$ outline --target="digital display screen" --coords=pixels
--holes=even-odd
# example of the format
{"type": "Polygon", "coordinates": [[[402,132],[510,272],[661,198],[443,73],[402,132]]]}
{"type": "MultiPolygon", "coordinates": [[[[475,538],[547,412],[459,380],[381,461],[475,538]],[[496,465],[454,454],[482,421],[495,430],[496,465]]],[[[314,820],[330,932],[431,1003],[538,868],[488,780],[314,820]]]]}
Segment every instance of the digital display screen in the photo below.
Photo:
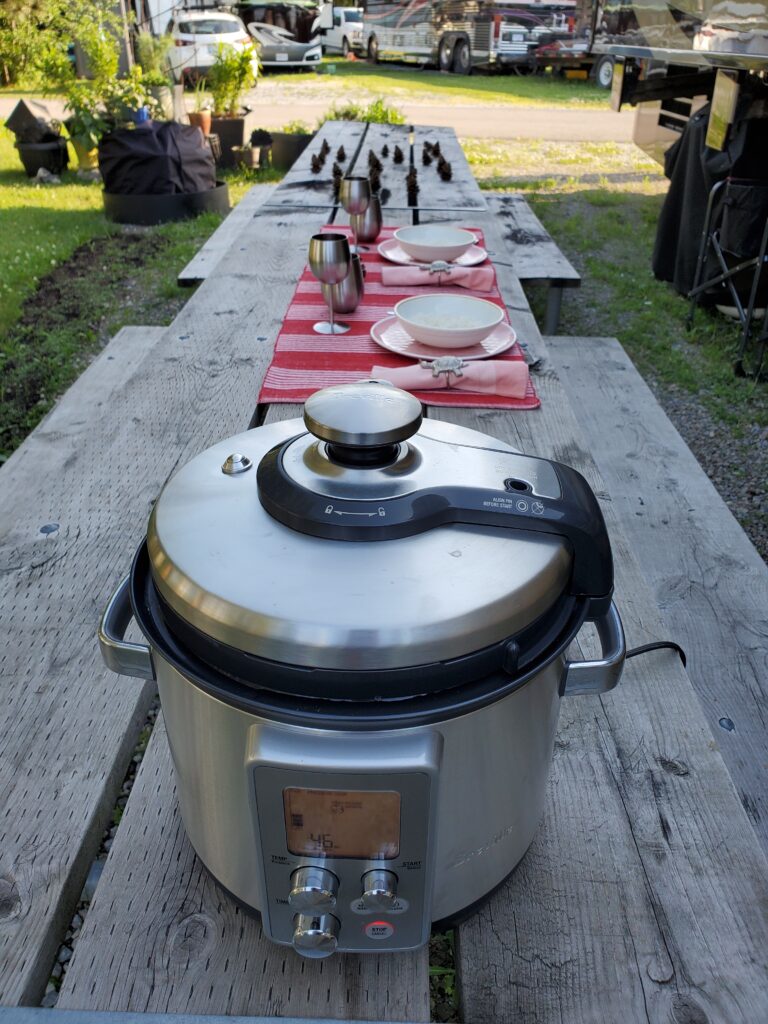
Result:
{"type": "Polygon", "coordinates": [[[284,811],[288,851],[294,855],[382,860],[393,859],[399,855],[400,837],[400,793],[396,791],[356,791],[307,789],[290,787],[283,790],[284,811]]]}

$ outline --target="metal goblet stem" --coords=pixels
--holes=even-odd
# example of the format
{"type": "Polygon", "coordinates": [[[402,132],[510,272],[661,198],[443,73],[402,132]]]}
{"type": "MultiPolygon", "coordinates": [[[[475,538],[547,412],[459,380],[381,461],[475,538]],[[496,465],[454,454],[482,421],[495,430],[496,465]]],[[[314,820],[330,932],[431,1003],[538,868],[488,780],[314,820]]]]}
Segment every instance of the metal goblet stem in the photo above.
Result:
{"type": "MultiPolygon", "coordinates": [[[[365,213],[368,207],[371,196],[370,182],[367,177],[346,177],[342,179],[340,191],[340,200],[345,211],[352,216],[365,213]]],[[[351,220],[354,236],[354,245],[351,252],[359,252],[358,236],[356,224],[351,220]]]]}
{"type": "MultiPolygon", "coordinates": [[[[324,284],[335,285],[344,280],[349,272],[350,266],[350,250],[347,236],[339,233],[321,233],[311,237],[309,245],[309,262],[310,268],[315,277],[324,284]]],[[[333,302],[328,298],[329,322],[318,322],[312,327],[316,333],[327,334],[341,334],[349,331],[349,325],[334,322],[333,302]]]]}

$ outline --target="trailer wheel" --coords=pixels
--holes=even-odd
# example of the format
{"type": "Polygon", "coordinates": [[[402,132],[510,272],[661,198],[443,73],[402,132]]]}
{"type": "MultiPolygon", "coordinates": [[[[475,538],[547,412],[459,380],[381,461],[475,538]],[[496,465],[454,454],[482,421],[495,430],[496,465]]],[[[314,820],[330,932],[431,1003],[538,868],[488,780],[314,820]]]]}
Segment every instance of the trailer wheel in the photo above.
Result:
{"type": "Polygon", "coordinates": [[[440,71],[449,72],[451,69],[453,57],[453,51],[451,43],[448,38],[444,38],[440,41],[438,53],[438,66],[440,71]]]}
{"type": "Polygon", "coordinates": [[[594,70],[594,76],[596,84],[601,88],[606,89],[610,89],[612,85],[614,70],[614,57],[605,54],[597,63],[594,70]]]}
{"type": "Polygon", "coordinates": [[[342,54],[345,59],[348,57],[350,50],[350,45],[347,37],[344,37],[342,44],[342,54]]]}
{"type": "Polygon", "coordinates": [[[453,56],[453,73],[464,75],[469,75],[472,69],[471,60],[471,53],[469,44],[467,40],[461,38],[456,45],[453,56]]]}
{"type": "Polygon", "coordinates": [[[379,48],[378,41],[375,35],[372,35],[369,40],[367,51],[369,61],[374,64],[378,63],[378,58],[379,48]]]}

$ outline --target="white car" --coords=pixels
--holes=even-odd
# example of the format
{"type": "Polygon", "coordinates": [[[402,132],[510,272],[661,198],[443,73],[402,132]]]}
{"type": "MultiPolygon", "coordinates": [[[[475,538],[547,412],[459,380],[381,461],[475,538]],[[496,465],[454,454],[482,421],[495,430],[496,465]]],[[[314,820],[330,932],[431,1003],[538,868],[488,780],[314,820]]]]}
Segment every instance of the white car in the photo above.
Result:
{"type": "MultiPolygon", "coordinates": [[[[253,44],[240,17],[221,11],[210,10],[206,11],[179,11],[174,14],[166,30],[173,38],[174,44],[170,57],[173,75],[176,82],[193,81],[206,76],[215,62],[219,44],[226,44],[240,49],[253,44]]],[[[259,65],[258,54],[254,51],[253,62],[254,75],[258,73],[259,65]]]]}
{"type": "Polygon", "coordinates": [[[309,70],[320,63],[322,55],[321,46],[316,37],[305,43],[297,41],[293,33],[283,28],[260,22],[248,23],[247,29],[258,45],[260,61],[263,68],[283,68],[288,67],[309,70]]]}

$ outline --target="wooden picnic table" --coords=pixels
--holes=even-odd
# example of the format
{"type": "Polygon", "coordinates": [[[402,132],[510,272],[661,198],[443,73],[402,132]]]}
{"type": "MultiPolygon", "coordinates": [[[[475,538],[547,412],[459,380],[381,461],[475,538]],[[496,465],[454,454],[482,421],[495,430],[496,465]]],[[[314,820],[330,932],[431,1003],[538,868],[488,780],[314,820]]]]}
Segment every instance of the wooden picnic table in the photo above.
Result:
{"type": "MultiPolygon", "coordinates": [[[[152,693],[151,684],[115,677],[102,666],[95,642],[97,619],[143,535],[152,503],[168,477],[195,453],[248,425],[285,310],[306,257],[308,235],[338,214],[328,188],[300,185],[301,168],[260,208],[172,324],[134,359],[115,350],[111,362],[89,368],[67,398],[9,461],[0,477],[0,590],[3,703],[0,828],[0,1005],[37,1004],[119,788],[152,693]]],[[[684,670],[671,651],[628,662],[620,686],[609,695],[563,701],[544,818],[530,851],[511,879],[456,932],[456,955],[464,1022],[753,1024],[768,1018],[766,887],[768,864],[684,670]]],[[[60,992],[59,1009],[157,1014],[214,1014],[378,1021],[428,1021],[429,953],[337,957],[309,962],[263,938],[260,925],[223,894],[196,860],[179,820],[170,754],[159,718],[60,992]]],[[[513,269],[499,263],[499,283],[514,327],[542,363],[535,379],[543,407],[526,413],[428,407],[428,415],[482,430],[533,454],[566,462],[585,474],[602,501],[616,559],[616,595],[630,646],[666,638],[659,611],[590,453],[513,269]]],[[[481,227],[491,250],[503,253],[503,238],[464,162],[453,154],[459,209],[450,209],[451,190],[420,172],[419,206],[389,203],[390,217],[427,216],[481,227]]],[[[332,147],[344,142],[352,167],[364,167],[367,139],[383,139],[384,128],[333,124],[324,130],[332,147]]],[[[266,410],[267,421],[300,415],[296,406],[276,405],[266,410]]],[[[387,125],[386,137],[408,145],[407,130],[387,125]]],[[[579,642],[585,657],[596,649],[588,633],[579,642]]],[[[438,130],[418,128],[417,144],[438,130]]]]}

